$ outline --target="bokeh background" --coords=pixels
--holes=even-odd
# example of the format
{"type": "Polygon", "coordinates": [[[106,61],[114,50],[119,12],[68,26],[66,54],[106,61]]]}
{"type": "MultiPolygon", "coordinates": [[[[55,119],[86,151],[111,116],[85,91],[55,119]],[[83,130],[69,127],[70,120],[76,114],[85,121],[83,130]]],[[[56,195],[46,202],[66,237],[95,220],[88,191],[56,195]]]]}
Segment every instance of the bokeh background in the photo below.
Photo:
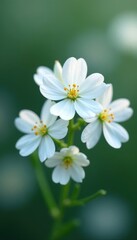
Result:
{"type": "MultiPolygon", "coordinates": [[[[134,110],[134,116],[127,122],[123,124],[130,134],[130,141],[122,146],[120,150],[115,150],[106,144],[103,138],[93,150],[87,151],[85,145],[80,142],[80,133],[76,137],[76,141],[81,150],[86,153],[91,161],[90,167],[86,169],[86,177],[82,185],[81,197],[87,196],[101,188],[107,189],[108,193],[107,197],[101,198],[94,201],[81,209],[72,210],[68,215],[80,217],[82,225],[66,239],[97,240],[133,240],[137,239],[137,138],[136,102],[137,86],[137,1],[133,0],[101,0],[68,0],[0,0],[0,240],[32,240],[39,239],[43,240],[47,239],[51,224],[51,220],[46,209],[37,184],[31,162],[28,158],[24,158],[20,157],[15,149],[15,143],[21,135],[14,127],[14,120],[20,110],[26,108],[39,113],[44,100],[33,80],[33,76],[38,66],[43,65],[52,68],[55,60],[59,60],[63,64],[66,59],[72,56],[77,58],[82,57],[87,61],[88,67],[88,73],[99,72],[105,76],[106,83],[113,83],[114,89],[114,98],[125,97],[129,99],[134,110]]],[[[51,169],[45,169],[47,175],[55,193],[60,190],[60,186],[56,185],[51,182],[51,169]]]]}

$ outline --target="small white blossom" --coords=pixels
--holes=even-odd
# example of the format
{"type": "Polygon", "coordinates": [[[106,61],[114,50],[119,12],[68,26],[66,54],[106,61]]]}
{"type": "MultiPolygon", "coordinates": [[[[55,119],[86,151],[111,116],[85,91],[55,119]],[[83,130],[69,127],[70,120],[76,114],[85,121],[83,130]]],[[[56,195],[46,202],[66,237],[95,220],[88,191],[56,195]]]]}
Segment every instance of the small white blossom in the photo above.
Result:
{"type": "Polygon", "coordinates": [[[15,119],[15,123],[16,127],[22,132],[27,134],[18,140],[16,144],[16,148],[19,149],[19,152],[21,156],[27,156],[34,152],[38,147],[38,154],[41,162],[54,155],[55,151],[55,145],[52,139],[53,138],[57,139],[61,139],[65,137],[67,133],[68,129],[67,127],[68,125],[68,121],[65,121],[61,119],[57,120],[57,117],[51,114],[50,112],[50,108],[54,105],[54,101],[47,100],[43,105],[40,118],[32,111],[28,110],[24,110],[20,111],[19,116],[19,117],[15,119]]]}
{"type": "Polygon", "coordinates": [[[34,74],[34,80],[37,85],[43,84],[42,83],[42,82],[45,76],[46,78],[46,75],[51,75],[53,77],[55,76],[57,79],[62,80],[62,68],[61,64],[57,61],[55,61],[53,72],[50,68],[43,66],[41,66],[37,68],[36,74],[34,74]]]}
{"type": "Polygon", "coordinates": [[[113,89],[111,84],[108,84],[106,89],[105,91],[97,100],[101,105],[102,110],[94,118],[86,119],[85,120],[86,122],[90,122],[85,128],[82,133],[81,138],[82,142],[86,143],[86,145],[88,149],[92,148],[96,145],[100,138],[103,128],[103,133],[106,140],[108,144],[114,148],[119,148],[121,147],[121,143],[127,142],[129,138],[128,132],[119,124],[116,122],[120,122],[128,120],[132,115],[133,114],[133,110],[129,107],[130,103],[129,100],[125,99],[119,99],[112,102],[111,103],[113,93],[113,89]]]}
{"type": "Polygon", "coordinates": [[[54,74],[47,74],[43,75],[42,81],[39,82],[40,90],[44,97],[48,99],[60,101],[51,107],[51,113],[65,120],[69,120],[73,118],[76,113],[83,118],[87,118],[90,116],[95,116],[95,112],[96,113],[100,112],[100,106],[97,102],[92,99],[94,99],[101,95],[104,90],[106,86],[103,82],[104,78],[102,74],[96,73],[86,77],[87,73],[87,65],[84,59],[80,58],[78,60],[72,57],[67,60],[63,66],[62,71],[56,71],[54,69],[54,74]],[[60,82],[58,76],[60,76],[61,80],[60,82]]]}
{"type": "Polygon", "coordinates": [[[55,183],[59,183],[63,185],[67,184],[71,178],[76,182],[82,182],[85,176],[85,173],[83,167],[90,165],[88,164],[90,163],[85,154],[81,153],[77,147],[75,146],[71,146],[68,148],[64,148],[59,152],[55,152],[54,156],[46,160],[45,165],[50,168],[55,167],[52,174],[52,179],[55,183]]]}

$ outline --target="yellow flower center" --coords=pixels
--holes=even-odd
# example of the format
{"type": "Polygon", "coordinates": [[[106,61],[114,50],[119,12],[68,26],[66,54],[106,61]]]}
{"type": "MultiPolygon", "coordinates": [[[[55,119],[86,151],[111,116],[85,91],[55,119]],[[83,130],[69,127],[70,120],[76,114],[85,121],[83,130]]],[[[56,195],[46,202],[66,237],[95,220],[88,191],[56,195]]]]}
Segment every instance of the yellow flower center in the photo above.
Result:
{"type": "Polygon", "coordinates": [[[79,91],[79,85],[73,84],[71,86],[70,84],[68,88],[65,87],[64,89],[67,93],[67,97],[72,100],[74,100],[78,97],[79,91]]]}
{"type": "Polygon", "coordinates": [[[99,114],[98,118],[99,116],[99,118],[102,122],[106,122],[111,123],[114,119],[114,115],[111,111],[111,109],[105,109],[99,114]]]}
{"type": "Polygon", "coordinates": [[[43,136],[47,134],[47,128],[45,124],[43,124],[43,121],[40,121],[39,125],[36,121],[36,126],[35,124],[31,130],[34,131],[34,132],[36,136],[39,135],[43,136]]]}
{"type": "Polygon", "coordinates": [[[73,161],[71,157],[67,156],[63,159],[63,164],[66,169],[67,169],[71,166],[73,161]]]}

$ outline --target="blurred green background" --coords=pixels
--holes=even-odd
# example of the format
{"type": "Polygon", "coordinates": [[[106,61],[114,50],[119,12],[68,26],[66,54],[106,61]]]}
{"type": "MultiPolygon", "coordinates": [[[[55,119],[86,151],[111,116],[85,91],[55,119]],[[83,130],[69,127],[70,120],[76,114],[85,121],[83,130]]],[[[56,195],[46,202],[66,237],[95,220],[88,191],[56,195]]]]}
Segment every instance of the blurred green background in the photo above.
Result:
{"type": "MultiPolygon", "coordinates": [[[[106,83],[113,83],[114,89],[114,99],[124,97],[130,99],[132,107],[134,108],[134,115],[129,121],[123,124],[130,134],[130,141],[123,145],[121,149],[116,150],[107,145],[103,138],[93,150],[86,150],[85,145],[80,142],[80,133],[76,137],[76,142],[81,151],[85,152],[91,161],[90,167],[86,169],[86,177],[82,185],[81,197],[85,197],[101,188],[107,189],[108,193],[107,197],[96,200],[85,207],[70,211],[69,216],[76,216],[81,218],[82,225],[72,234],[64,239],[99,240],[135,240],[137,235],[137,161],[136,157],[137,153],[136,95],[137,89],[137,2],[134,0],[120,1],[100,0],[63,0],[14,0],[10,1],[6,0],[0,0],[0,7],[0,125],[0,240],[33,240],[37,239],[46,240],[50,230],[51,222],[36,182],[34,173],[29,158],[20,158],[16,149],[15,151],[15,143],[21,135],[14,127],[14,120],[20,110],[25,108],[33,110],[39,114],[44,99],[33,80],[33,76],[37,67],[42,65],[52,68],[55,60],[59,60],[63,64],[66,59],[72,56],[77,58],[82,57],[87,61],[88,67],[88,74],[95,72],[99,72],[104,75],[106,83]]],[[[47,175],[55,193],[60,190],[60,186],[56,185],[51,182],[51,169],[45,169],[47,175]]]]}

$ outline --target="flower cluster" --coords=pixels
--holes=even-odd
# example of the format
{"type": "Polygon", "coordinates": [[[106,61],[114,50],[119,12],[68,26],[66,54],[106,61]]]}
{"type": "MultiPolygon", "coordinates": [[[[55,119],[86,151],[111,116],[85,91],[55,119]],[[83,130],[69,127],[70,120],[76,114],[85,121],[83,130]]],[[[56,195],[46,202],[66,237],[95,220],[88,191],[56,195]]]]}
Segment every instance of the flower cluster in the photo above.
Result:
{"type": "Polygon", "coordinates": [[[96,145],[100,138],[102,131],[108,144],[114,148],[120,148],[122,143],[127,142],[129,138],[127,131],[118,123],[124,121],[125,121],[131,117],[134,111],[130,108],[130,102],[126,99],[119,99],[112,102],[113,91],[112,84],[105,84],[103,75],[99,73],[94,73],[88,76],[87,75],[87,65],[84,59],[81,58],[77,60],[73,56],[65,62],[63,66],[56,60],[53,71],[46,67],[39,67],[34,75],[34,80],[39,87],[41,94],[47,99],[43,105],[40,117],[32,111],[28,110],[23,110],[19,113],[19,117],[15,119],[15,124],[18,129],[26,135],[22,137],[17,141],[16,146],[21,156],[28,156],[38,149],[38,155],[41,162],[45,161],[45,165],[48,167],[55,167],[53,171],[52,178],[55,183],[67,184],[71,177],[75,182],[81,182],[85,176],[84,167],[89,165],[89,161],[85,155],[75,146],[70,146],[70,143],[66,144],[66,147],[61,149],[60,152],[56,152],[55,147],[55,143],[59,143],[61,147],[60,139],[64,139],[67,135],[69,126],[69,135],[76,130],[76,124],[80,129],[82,121],[88,125],[83,130],[81,136],[81,141],[86,144],[87,148],[90,149],[96,145]],[[73,125],[69,124],[77,113],[82,120],[73,125]]]}

